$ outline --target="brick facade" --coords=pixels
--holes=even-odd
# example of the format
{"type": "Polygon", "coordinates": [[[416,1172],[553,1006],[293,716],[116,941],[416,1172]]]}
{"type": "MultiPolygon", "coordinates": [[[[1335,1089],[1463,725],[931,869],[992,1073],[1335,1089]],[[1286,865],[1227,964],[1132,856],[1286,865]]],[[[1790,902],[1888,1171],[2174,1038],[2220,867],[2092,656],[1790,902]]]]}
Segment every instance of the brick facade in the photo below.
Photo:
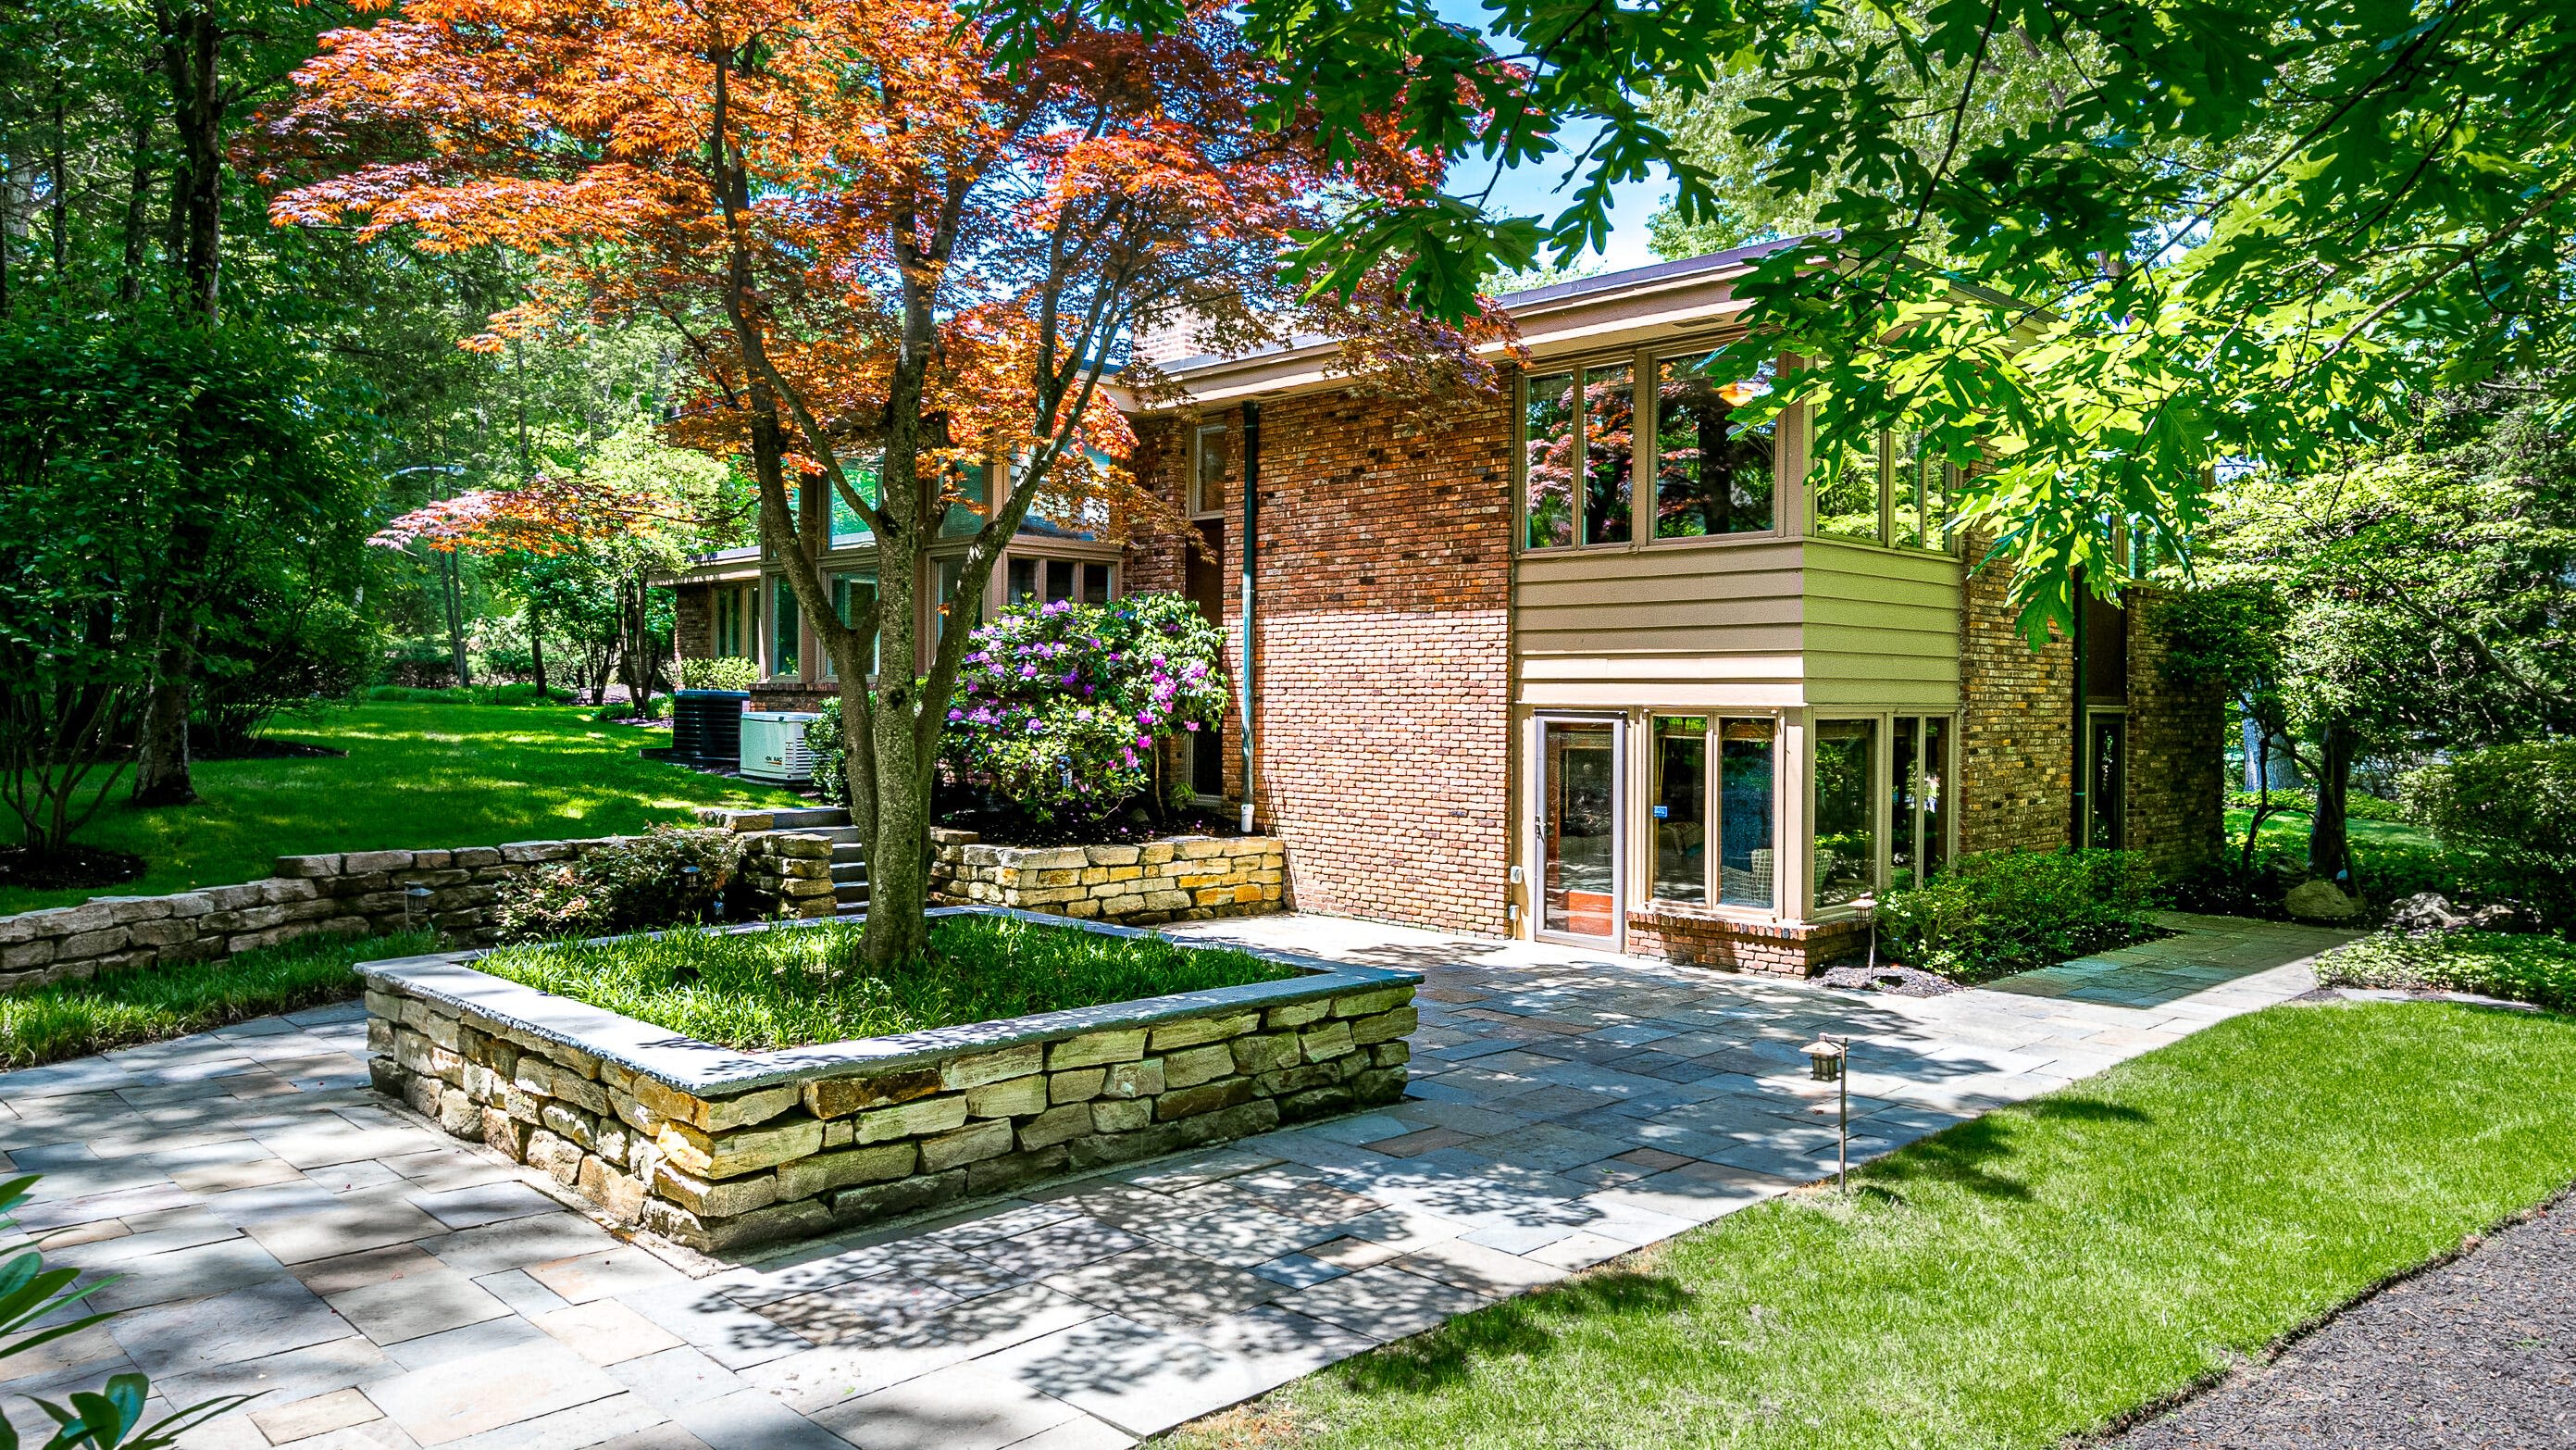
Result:
{"type": "MultiPolygon", "coordinates": [[[[1493,934],[1505,932],[1509,755],[1508,632],[1511,509],[1507,418],[1500,406],[1436,411],[1342,393],[1274,401],[1260,416],[1255,819],[1287,842],[1291,895],[1299,909],[1493,934]]],[[[1138,475],[1177,505],[1186,480],[1188,425],[1145,423],[1138,475]]],[[[1186,577],[1174,539],[1143,537],[1130,551],[1128,580],[1133,590],[1182,588],[1186,577]]],[[[1228,525],[1223,587],[1229,671],[1240,668],[1239,503],[1228,525]]],[[[1240,798],[1240,720],[1230,715],[1224,738],[1227,792],[1240,798]]],[[[1235,409],[1208,416],[1242,437],[1242,414],[1235,409]]],[[[1236,447],[1227,497],[1238,498],[1242,448],[1236,447]]]]}
{"type": "Polygon", "coordinates": [[[714,586],[702,583],[684,583],[673,586],[674,602],[674,624],[673,631],[675,659],[686,660],[710,658],[715,654],[713,608],[714,586]]]}
{"type": "Polygon", "coordinates": [[[1626,944],[1629,952],[1681,964],[1802,977],[1814,974],[1830,962],[1859,951],[1870,933],[1867,920],[1843,920],[1821,923],[1751,923],[1668,903],[1656,903],[1628,911],[1626,944]]]}
{"type": "MultiPolygon", "coordinates": [[[[1965,708],[1959,758],[1960,852],[2061,848],[2068,840],[2073,747],[2073,649],[2068,639],[2054,638],[2035,651],[2020,636],[2007,600],[2010,575],[1997,566],[1968,574],[1962,624],[1962,694],[1965,708]]],[[[2129,761],[2126,802],[2128,843],[2165,872],[2187,868],[2213,853],[2221,836],[2223,699],[2215,688],[2175,680],[2165,669],[2166,646],[2154,627],[2153,590],[2138,589],[2119,616],[2126,636],[2129,761]]],[[[1970,540],[1969,558],[1982,557],[1984,540],[1970,540]]]]}

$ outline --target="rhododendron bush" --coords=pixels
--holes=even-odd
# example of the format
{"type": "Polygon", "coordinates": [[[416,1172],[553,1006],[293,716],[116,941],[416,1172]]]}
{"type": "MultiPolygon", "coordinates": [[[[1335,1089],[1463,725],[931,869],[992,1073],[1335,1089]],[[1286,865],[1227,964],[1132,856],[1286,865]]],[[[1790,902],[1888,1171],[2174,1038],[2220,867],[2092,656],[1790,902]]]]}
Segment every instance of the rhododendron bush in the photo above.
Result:
{"type": "Polygon", "coordinates": [[[1064,601],[1015,607],[974,634],[949,711],[942,762],[963,782],[987,786],[1037,820],[1098,819],[1151,790],[1159,745],[1175,735],[1217,729],[1227,705],[1227,687],[1218,668],[1222,636],[1187,599],[1170,594],[1144,594],[1101,607],[1064,601]]]}

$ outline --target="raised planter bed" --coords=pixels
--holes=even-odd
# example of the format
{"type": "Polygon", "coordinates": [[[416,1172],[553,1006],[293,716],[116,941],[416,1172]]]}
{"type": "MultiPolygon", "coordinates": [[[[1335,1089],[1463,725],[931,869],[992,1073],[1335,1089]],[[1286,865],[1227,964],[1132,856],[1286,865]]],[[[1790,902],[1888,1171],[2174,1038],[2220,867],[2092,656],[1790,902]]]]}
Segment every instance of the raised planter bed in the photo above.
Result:
{"type": "MultiPolygon", "coordinates": [[[[763,1052],[727,1049],[475,970],[473,951],[364,963],[374,1081],[458,1137],[486,1143],[550,1175],[616,1219],[702,1249],[792,1238],[1013,1190],[1037,1180],[1219,1143],[1402,1096],[1420,974],[1263,953],[1302,970],[1293,978],[883,1037],[763,1052]]],[[[1135,936],[1129,928],[1047,919],[1056,926],[1135,936]]]]}
{"type": "Polygon", "coordinates": [[[1286,886],[1285,844],[1275,837],[1180,836],[1131,844],[1016,848],[984,843],[972,832],[934,828],[929,889],[943,902],[992,904],[1079,919],[1111,919],[1137,925],[1269,913],[1282,909],[1286,886]]]}

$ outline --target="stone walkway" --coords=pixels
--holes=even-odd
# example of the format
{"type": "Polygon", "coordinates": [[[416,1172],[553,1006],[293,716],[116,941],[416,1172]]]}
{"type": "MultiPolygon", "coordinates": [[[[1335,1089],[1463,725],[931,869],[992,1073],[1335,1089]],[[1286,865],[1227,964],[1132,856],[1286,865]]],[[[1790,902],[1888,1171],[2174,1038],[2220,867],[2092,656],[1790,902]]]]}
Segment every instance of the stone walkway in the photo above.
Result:
{"type": "Polygon", "coordinates": [[[338,1007],[0,1077],[0,1149],[17,1170],[46,1175],[20,1222],[49,1236],[59,1261],[123,1277],[95,1297],[123,1317],[4,1362],[9,1416],[25,1434],[38,1424],[24,1399],[141,1368],[171,1404],[256,1390],[258,1401],[189,1437],[203,1450],[583,1450],[979,1450],[1114,1447],[1818,1178],[1834,1166],[1833,1089],[1809,1081],[1799,1047],[1821,1030],[1854,1034],[1852,1151],[1866,1158],[1991,1107],[2044,1092],[2220,1020],[2309,990],[2305,960],[2340,934],[2233,919],[2177,918],[2181,935],[1977,990],[1918,1000],[1853,994],[1555,948],[1497,944],[1345,920],[1279,916],[1184,931],[1427,972],[1411,1094],[1395,1107],[1077,1181],[929,1221],[727,1265],[622,1241],[551,1195],[552,1184],[444,1135],[367,1091],[361,1014],[338,1007]]]}

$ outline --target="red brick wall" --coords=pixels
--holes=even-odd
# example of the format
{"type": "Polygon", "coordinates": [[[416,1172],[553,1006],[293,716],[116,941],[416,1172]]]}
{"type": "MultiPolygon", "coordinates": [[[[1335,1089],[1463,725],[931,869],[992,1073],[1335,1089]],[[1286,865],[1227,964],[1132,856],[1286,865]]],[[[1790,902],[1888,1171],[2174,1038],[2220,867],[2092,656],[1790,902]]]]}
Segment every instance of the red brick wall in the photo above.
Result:
{"type": "Polygon", "coordinates": [[[711,658],[714,654],[713,637],[713,588],[706,583],[674,585],[675,607],[674,638],[676,657],[683,660],[711,658]]]}
{"type": "MultiPolygon", "coordinates": [[[[1261,414],[1256,665],[1256,819],[1287,842],[1291,892],[1298,908],[1487,933],[1504,933],[1510,747],[1507,625],[1510,509],[1507,417],[1499,406],[1435,413],[1381,400],[1333,395],[1270,402],[1261,414]]],[[[1183,430],[1148,425],[1138,451],[1139,474],[1177,503],[1187,458],[1183,430]]],[[[1139,539],[1128,562],[1131,589],[1179,589],[1182,576],[1173,540],[1139,539]]],[[[1228,529],[1225,583],[1228,669],[1240,666],[1239,504],[1228,529]]],[[[1240,719],[1227,720],[1227,790],[1239,796],[1240,719]]],[[[1241,430],[1239,410],[1210,417],[1241,430]]]]}

